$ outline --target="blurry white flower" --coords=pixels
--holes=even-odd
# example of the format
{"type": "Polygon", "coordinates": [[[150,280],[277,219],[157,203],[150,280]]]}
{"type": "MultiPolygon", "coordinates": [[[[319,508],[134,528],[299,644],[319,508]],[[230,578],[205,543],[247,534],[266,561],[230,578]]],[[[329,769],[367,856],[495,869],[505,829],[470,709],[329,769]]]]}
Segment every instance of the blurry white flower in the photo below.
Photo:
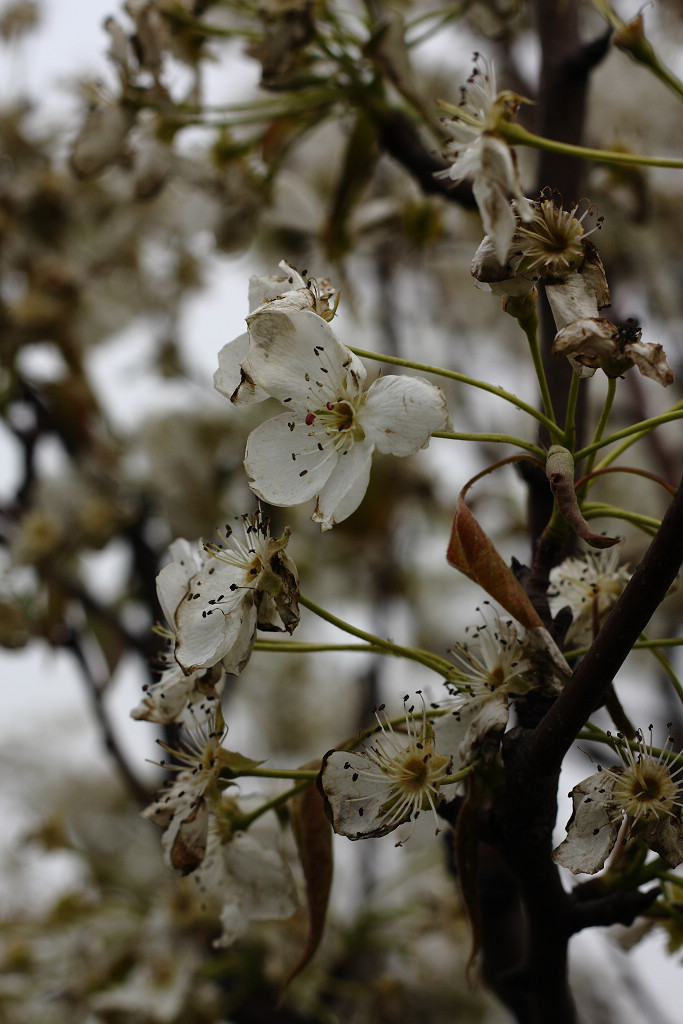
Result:
{"type": "Polygon", "coordinates": [[[269,520],[259,509],[255,514],[240,517],[241,537],[228,526],[220,544],[204,544],[203,556],[194,556],[194,567],[187,550],[183,550],[184,558],[163,568],[157,579],[157,589],[162,607],[172,628],[176,661],[187,674],[222,663],[227,672],[238,674],[251,656],[256,629],[293,632],[299,621],[298,598],[298,577],[295,565],[284,550],[289,538],[289,529],[278,540],[270,537],[269,520]]]}
{"type": "Polygon", "coordinates": [[[442,799],[441,785],[452,776],[455,751],[436,746],[434,730],[427,718],[424,702],[421,696],[422,714],[414,714],[414,706],[404,699],[405,729],[395,732],[381,705],[375,713],[380,729],[361,751],[338,750],[329,752],[323,760],[319,783],[334,831],[353,840],[383,836],[405,823],[412,822],[410,834],[421,811],[431,809],[439,832],[437,808],[442,799]]]}
{"type": "Polygon", "coordinates": [[[224,948],[246,933],[250,920],[279,920],[288,918],[297,910],[298,902],[294,881],[290,868],[277,848],[277,835],[274,826],[262,817],[257,818],[246,831],[240,826],[240,819],[263,803],[263,797],[246,795],[238,798],[224,796],[210,818],[206,854],[200,867],[193,876],[202,894],[222,906],[221,914],[222,934],[213,945],[224,948]]]}
{"type": "Polygon", "coordinates": [[[89,113],[83,126],[75,139],[69,161],[72,171],[80,178],[87,178],[98,173],[121,156],[128,132],[135,120],[135,113],[133,109],[117,104],[111,103],[96,108],[89,113]]]}
{"type": "Polygon", "coordinates": [[[566,643],[581,645],[591,642],[619,597],[631,575],[627,566],[619,564],[619,547],[612,547],[607,549],[586,551],[583,555],[568,558],[550,571],[550,587],[548,593],[551,610],[554,616],[566,605],[572,610],[573,619],[566,636],[566,643]]]}
{"type": "Polygon", "coordinates": [[[505,141],[495,135],[500,121],[512,121],[515,117],[523,98],[509,91],[498,93],[493,65],[479,54],[475,54],[475,69],[462,90],[462,99],[458,106],[440,103],[452,116],[444,122],[454,136],[445,145],[445,156],[454,159],[451,167],[436,176],[458,183],[466,177],[473,177],[473,191],[482,219],[485,232],[490,238],[500,263],[504,263],[516,228],[516,217],[510,204],[511,199],[516,200],[517,215],[524,221],[532,217],[532,206],[524,197],[519,180],[515,154],[505,141]]]}
{"type": "Polygon", "coordinates": [[[674,376],[661,344],[646,343],[641,340],[642,330],[631,318],[625,324],[618,326],[603,318],[590,317],[574,320],[557,333],[552,350],[555,356],[566,356],[593,371],[599,367],[610,377],[619,377],[635,364],[641,374],[665,386],[673,384],[674,376]]]}
{"type": "Polygon", "coordinates": [[[617,750],[622,760],[622,766],[600,770],[574,787],[571,794],[574,810],[567,828],[568,836],[553,852],[554,861],[576,873],[594,874],[602,868],[623,826],[625,830],[624,841],[631,836],[640,838],[673,868],[683,861],[683,823],[680,818],[683,804],[679,778],[683,765],[672,752],[670,736],[664,749],[655,757],[652,746],[652,727],[650,727],[650,743],[646,745],[641,730],[636,734],[635,751],[622,736],[617,750]]]}
{"type": "Polygon", "coordinates": [[[444,392],[420,377],[390,376],[379,378],[364,393],[365,367],[338,339],[327,322],[310,310],[285,310],[269,303],[262,307],[248,319],[250,339],[248,361],[252,378],[267,394],[278,399],[287,411],[256,428],[248,438],[245,465],[253,492],[272,505],[290,506],[318,497],[312,518],[327,530],[350,515],[360,504],[368,484],[373,451],[407,456],[426,446],[433,431],[446,428],[449,421],[444,392]]]}

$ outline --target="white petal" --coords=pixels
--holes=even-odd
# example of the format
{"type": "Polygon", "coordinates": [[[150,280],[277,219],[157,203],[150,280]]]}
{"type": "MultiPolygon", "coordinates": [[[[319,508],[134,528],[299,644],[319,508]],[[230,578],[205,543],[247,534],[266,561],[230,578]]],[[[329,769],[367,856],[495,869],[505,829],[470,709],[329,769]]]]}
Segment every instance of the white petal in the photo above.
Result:
{"type": "Polygon", "coordinates": [[[158,599],[167,622],[173,627],[175,623],[175,616],[176,610],[187,594],[189,583],[189,575],[183,566],[176,562],[171,562],[162,568],[156,579],[156,586],[158,599]]]}
{"type": "Polygon", "coordinates": [[[249,362],[255,379],[269,394],[291,407],[310,411],[324,407],[327,401],[356,396],[361,391],[366,372],[361,362],[337,339],[328,323],[315,313],[307,310],[286,311],[267,306],[248,319],[250,339],[249,362]]]}
{"type": "Polygon", "coordinates": [[[594,874],[602,868],[616,840],[621,822],[620,817],[610,818],[607,806],[614,783],[614,777],[605,772],[598,772],[578,784],[571,792],[574,808],[573,814],[567,827],[568,836],[553,852],[552,857],[555,862],[570,869],[574,873],[594,874]]]}
{"type": "Polygon", "coordinates": [[[358,418],[366,434],[378,451],[399,456],[410,455],[427,446],[432,432],[448,427],[449,419],[445,396],[441,390],[422,378],[406,376],[388,376],[377,379],[368,390],[366,403],[358,418]]]}
{"type": "Polygon", "coordinates": [[[330,529],[334,524],[343,521],[358,508],[366,492],[369,481],[373,447],[370,441],[356,444],[344,454],[340,455],[329,479],[319,494],[315,510],[311,517],[314,522],[320,523],[322,530],[330,529]]]}
{"type": "Polygon", "coordinates": [[[579,273],[572,273],[561,284],[547,284],[545,290],[558,331],[574,320],[585,318],[598,318],[598,302],[595,290],[589,278],[579,273]]]}
{"type": "Polygon", "coordinates": [[[294,289],[305,288],[306,283],[303,277],[292,267],[283,260],[279,265],[283,272],[283,276],[268,275],[264,276],[252,276],[249,281],[248,299],[250,312],[252,312],[264,303],[275,299],[294,289]]]}
{"type": "Polygon", "coordinates": [[[310,499],[322,489],[333,471],[338,459],[337,453],[332,449],[321,451],[318,447],[319,441],[310,427],[301,420],[297,422],[288,412],[265,422],[255,429],[248,438],[244,463],[251,487],[255,494],[270,504],[281,506],[295,505],[310,499]]]}
{"type": "Polygon", "coordinates": [[[214,375],[214,387],[227,398],[237,404],[253,403],[262,401],[269,397],[267,393],[252,380],[252,373],[248,361],[249,336],[245,333],[222,347],[218,355],[218,368],[214,375]]]}
{"type": "Polygon", "coordinates": [[[215,665],[227,656],[245,628],[254,630],[256,613],[253,603],[252,592],[244,587],[244,571],[212,558],[203,570],[192,579],[188,593],[176,611],[175,622],[177,635],[175,657],[186,673],[215,665]]]}

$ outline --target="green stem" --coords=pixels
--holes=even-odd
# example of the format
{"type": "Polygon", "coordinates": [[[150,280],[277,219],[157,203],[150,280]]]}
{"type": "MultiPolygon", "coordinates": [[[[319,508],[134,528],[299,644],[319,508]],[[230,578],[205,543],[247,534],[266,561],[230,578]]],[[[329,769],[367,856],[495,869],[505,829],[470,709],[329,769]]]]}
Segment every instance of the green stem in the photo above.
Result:
{"type": "Polygon", "coordinates": [[[334,615],[301,594],[299,598],[300,605],[339,628],[395,656],[404,658],[418,662],[440,675],[452,679],[461,678],[461,675],[453,664],[435,654],[415,648],[402,646],[376,636],[350,624],[334,615]]]}
{"type": "MultiPolygon", "coordinates": [[[[579,451],[575,453],[575,463],[603,447],[623,438],[629,438],[635,435],[643,436],[662,424],[683,418],[683,410],[680,402],[667,412],[640,422],[592,443],[579,451]]],[[[606,463],[600,463],[601,467],[606,463]]],[[[634,440],[639,439],[635,436],[634,440]]]]}
{"type": "Polygon", "coordinates": [[[254,777],[280,779],[302,780],[307,782],[311,782],[315,780],[319,773],[317,770],[311,770],[297,769],[293,770],[283,769],[273,769],[255,768],[253,769],[239,770],[239,777],[231,773],[229,778],[242,777],[254,777]]]}
{"type": "Polygon", "coordinates": [[[681,703],[683,703],[683,686],[668,660],[664,656],[656,647],[650,648],[653,655],[658,662],[670,681],[681,703]]]}
{"type": "Polygon", "coordinates": [[[576,441],[576,434],[575,417],[580,385],[580,379],[577,373],[572,373],[566,411],[564,435],[564,447],[573,452],[576,441]]]}
{"type": "MultiPolygon", "coordinates": [[[[277,795],[250,813],[241,815],[237,824],[240,830],[245,830],[256,820],[264,814],[271,810],[275,809],[285,803],[311,785],[311,779],[306,778],[282,793],[277,795]]],[[[318,773],[314,773],[314,778],[316,777],[318,773]]]]}
{"type": "MultiPolygon", "coordinates": [[[[683,637],[678,637],[674,638],[663,638],[652,640],[640,640],[633,644],[633,650],[640,649],[647,650],[662,647],[674,647],[683,645],[683,637]]],[[[569,661],[586,654],[588,650],[588,646],[583,646],[564,652],[564,657],[569,661]]]]}
{"type": "Polygon", "coordinates": [[[546,452],[539,446],[533,443],[511,435],[498,434],[492,433],[464,433],[440,431],[435,431],[431,437],[443,438],[451,440],[476,441],[483,442],[512,444],[530,453],[535,456],[543,463],[545,463],[546,457],[546,452]]]}
{"type": "Polygon", "coordinates": [[[581,506],[584,518],[588,520],[598,518],[614,518],[629,522],[640,529],[649,534],[655,533],[661,524],[661,520],[646,516],[605,503],[593,502],[588,502],[581,506]]]}
{"type": "Polygon", "coordinates": [[[469,385],[497,396],[514,405],[531,416],[544,426],[550,433],[554,443],[561,443],[563,437],[562,432],[554,421],[528,403],[502,388],[462,374],[439,367],[361,349],[351,346],[352,351],[361,358],[398,365],[421,372],[429,373],[469,385]]]}
{"type": "Polygon", "coordinates": [[[496,133],[512,145],[522,145],[600,163],[659,167],[683,169],[683,160],[601,150],[571,144],[549,139],[536,135],[516,123],[501,121],[496,125],[496,133]]]}
{"type": "MultiPolygon", "coordinates": [[[[640,753],[639,741],[625,738],[619,739],[613,735],[609,735],[591,722],[587,722],[577,738],[603,743],[618,753],[620,746],[627,744],[636,754],[640,753]]],[[[647,750],[652,757],[665,759],[668,757],[667,766],[670,768],[674,766],[683,766],[683,752],[671,757],[671,750],[648,746],[647,750]]]]}
{"type": "Polygon", "coordinates": [[[538,342],[537,332],[539,320],[535,308],[533,313],[518,319],[519,324],[526,335],[537,379],[543,407],[545,415],[555,424],[556,419],[538,342]]]}
{"type": "MultiPolygon", "coordinates": [[[[608,377],[608,386],[600,418],[593,437],[592,444],[596,445],[601,442],[613,405],[616,393],[616,378],[608,377]]],[[[589,456],[585,467],[582,474],[586,476],[592,472],[595,459],[597,452],[597,447],[589,456]]],[[[591,485],[588,480],[579,494],[579,498],[583,497],[587,490],[591,485]]]]}
{"type": "Polygon", "coordinates": [[[323,644],[291,641],[259,640],[254,643],[254,650],[266,652],[292,654],[336,651],[381,654],[388,654],[385,650],[375,645],[369,644],[323,644]]]}

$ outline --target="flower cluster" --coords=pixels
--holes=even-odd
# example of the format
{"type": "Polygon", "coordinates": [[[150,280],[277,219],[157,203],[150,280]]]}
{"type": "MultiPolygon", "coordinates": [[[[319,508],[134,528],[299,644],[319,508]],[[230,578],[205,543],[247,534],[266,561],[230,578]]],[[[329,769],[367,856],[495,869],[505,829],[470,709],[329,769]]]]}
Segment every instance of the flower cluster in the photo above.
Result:
{"type": "Polygon", "coordinates": [[[187,733],[184,746],[176,750],[163,745],[177,763],[162,765],[178,773],[175,781],[165,788],[144,812],[144,816],[163,829],[162,846],[168,865],[195,880],[201,892],[222,905],[221,920],[224,930],[215,945],[227,945],[245,932],[250,919],[280,919],[290,917],[297,908],[296,892],[290,869],[276,847],[272,828],[264,837],[262,824],[258,825],[259,839],[246,829],[252,815],[259,817],[260,799],[228,796],[222,792],[220,778],[222,770],[232,771],[237,756],[222,746],[228,730],[224,727],[220,706],[216,706],[212,715],[203,726],[187,733]]]}
{"type": "Polygon", "coordinates": [[[360,750],[332,750],[324,758],[318,784],[325,800],[326,810],[335,831],[353,840],[384,835],[410,822],[409,837],[422,810],[431,810],[436,820],[445,787],[459,783],[477,763],[488,764],[497,756],[501,738],[508,724],[509,700],[535,689],[554,695],[569,677],[569,668],[546,631],[539,628],[525,633],[510,619],[503,621],[493,609],[486,606],[483,624],[476,628],[473,644],[458,644],[454,650],[456,684],[446,683],[449,696],[427,710],[421,694],[422,711],[418,714],[408,695],[404,699],[404,723],[399,731],[387,718],[383,704],[376,712],[379,729],[360,750]]]}
{"type": "Polygon", "coordinates": [[[289,506],[317,498],[312,518],[324,530],[348,517],[360,504],[368,485],[373,451],[402,456],[412,455],[428,444],[432,432],[446,428],[450,420],[442,391],[420,377],[388,376],[377,379],[364,391],[366,371],[359,359],[336,338],[329,323],[327,301],[331,293],[313,281],[300,287],[303,278],[289,275],[290,290],[259,305],[247,318],[248,336],[223,349],[216,385],[226,395],[234,383],[230,398],[236,404],[274,397],[287,410],[257,427],[248,438],[244,465],[254,494],[272,505],[289,506]],[[239,359],[239,376],[234,372],[239,359]]]}
{"type": "Polygon", "coordinates": [[[656,752],[652,744],[652,726],[649,727],[650,740],[647,744],[640,729],[631,744],[619,733],[615,745],[622,762],[620,766],[609,768],[598,767],[598,771],[577,785],[571,792],[574,807],[572,816],[567,826],[567,837],[553,852],[554,861],[575,873],[593,874],[602,869],[621,832],[623,844],[631,837],[642,839],[648,847],[656,852],[673,868],[683,861],[683,795],[680,776],[683,768],[679,755],[673,755],[671,736],[663,750],[656,752]]]}

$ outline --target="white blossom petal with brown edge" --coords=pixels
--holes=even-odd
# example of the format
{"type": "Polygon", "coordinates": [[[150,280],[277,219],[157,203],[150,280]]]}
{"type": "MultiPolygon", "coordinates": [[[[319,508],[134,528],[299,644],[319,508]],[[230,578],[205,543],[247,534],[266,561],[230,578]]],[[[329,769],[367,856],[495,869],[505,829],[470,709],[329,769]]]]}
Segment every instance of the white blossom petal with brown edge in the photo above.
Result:
{"type": "Polygon", "coordinates": [[[621,816],[609,815],[607,798],[613,789],[614,779],[605,771],[597,773],[582,781],[572,790],[573,814],[567,826],[568,836],[552,853],[553,861],[575,873],[594,874],[601,870],[615,843],[621,826],[621,816]]]}
{"type": "MultiPolygon", "coordinates": [[[[204,544],[204,562],[200,570],[192,575],[177,607],[173,611],[174,657],[187,675],[220,664],[229,672],[237,675],[249,660],[259,620],[259,610],[266,594],[268,600],[261,628],[292,632],[298,623],[298,578],[294,564],[285,551],[289,530],[279,539],[270,538],[269,519],[259,509],[255,514],[240,517],[237,533],[228,525],[221,544],[204,544]]],[[[182,590],[179,586],[173,592],[175,596],[182,590]]],[[[175,575],[172,582],[178,584],[175,575]]]]}
{"type": "Polygon", "coordinates": [[[130,713],[133,719],[166,724],[176,722],[188,728],[203,721],[212,714],[213,707],[225,684],[225,674],[222,666],[214,667],[208,670],[202,670],[186,675],[180,666],[175,662],[164,669],[158,681],[143,687],[144,695],[140,702],[130,713]]]}

